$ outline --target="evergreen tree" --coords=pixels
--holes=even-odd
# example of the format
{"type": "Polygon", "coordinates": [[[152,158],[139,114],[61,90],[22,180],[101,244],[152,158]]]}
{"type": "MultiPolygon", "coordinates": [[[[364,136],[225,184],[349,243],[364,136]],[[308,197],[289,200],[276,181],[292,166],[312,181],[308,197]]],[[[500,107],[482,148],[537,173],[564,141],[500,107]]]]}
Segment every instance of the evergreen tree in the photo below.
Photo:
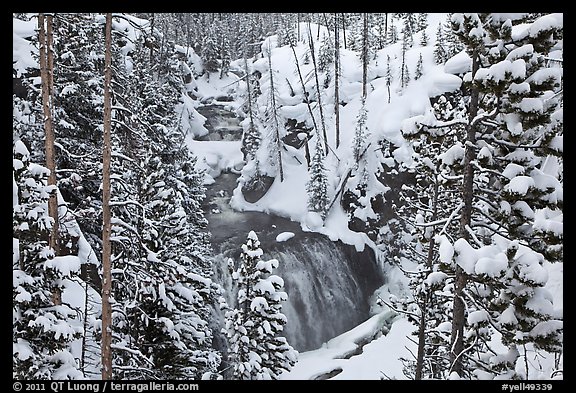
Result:
{"type": "Polygon", "coordinates": [[[386,82],[387,86],[391,85],[393,78],[391,67],[391,61],[390,55],[387,55],[386,72],[385,76],[386,82]]]}
{"type": "MultiPolygon", "coordinates": [[[[403,47],[405,46],[407,49],[412,47],[414,43],[414,40],[413,35],[415,30],[414,22],[414,18],[411,16],[410,17],[406,17],[403,24],[402,33],[403,47]]],[[[407,15],[413,15],[411,13],[407,13],[407,15]]]]}
{"type": "Polygon", "coordinates": [[[420,53],[416,67],[415,74],[415,80],[418,80],[423,74],[423,61],[422,54],[420,53]]]}
{"type": "Polygon", "coordinates": [[[279,107],[277,103],[278,91],[275,86],[274,70],[272,66],[272,58],[270,45],[265,52],[268,60],[269,73],[268,71],[269,91],[264,112],[264,122],[266,125],[265,143],[268,163],[274,176],[279,175],[281,183],[284,179],[284,175],[282,157],[282,142],[279,125],[280,123],[280,116],[278,112],[279,107]]]}
{"type": "Polygon", "coordinates": [[[361,51],[362,47],[362,19],[357,16],[359,15],[353,14],[350,20],[350,27],[348,30],[347,45],[347,49],[354,51],[361,51]]]}
{"type": "Polygon", "coordinates": [[[436,36],[436,41],[434,45],[434,59],[436,64],[443,64],[448,58],[448,56],[445,49],[446,45],[444,37],[442,25],[439,24],[437,29],[436,36]]]}
{"type": "Polygon", "coordinates": [[[405,88],[410,80],[410,78],[406,61],[406,53],[412,45],[412,35],[406,24],[403,30],[403,37],[401,51],[401,75],[400,79],[401,83],[401,89],[405,88]]]}
{"type": "Polygon", "coordinates": [[[248,67],[247,59],[245,57],[244,62],[245,67],[246,97],[244,111],[247,115],[248,123],[244,125],[245,129],[242,138],[242,144],[241,149],[245,161],[254,160],[261,143],[261,137],[259,129],[257,127],[256,110],[257,106],[256,99],[256,92],[253,85],[254,83],[254,77],[251,71],[248,67]]]}
{"type": "Polygon", "coordinates": [[[248,235],[247,242],[242,247],[239,267],[231,274],[237,288],[237,304],[235,308],[226,312],[226,326],[224,330],[229,340],[229,362],[232,368],[232,375],[234,379],[260,380],[265,379],[277,379],[282,372],[289,371],[296,362],[297,352],[289,345],[284,337],[280,336],[286,322],[286,317],[281,312],[282,302],[287,300],[287,294],[282,291],[284,281],[279,277],[272,274],[272,270],[278,266],[278,261],[274,259],[266,261],[261,259],[263,253],[257,236],[252,230],[248,235]]]}
{"type": "MultiPolygon", "coordinates": [[[[449,372],[449,347],[450,339],[443,327],[451,321],[452,290],[453,282],[450,268],[446,266],[445,254],[440,252],[446,245],[446,239],[454,239],[458,233],[458,224],[455,218],[459,208],[453,196],[458,192],[458,171],[462,169],[452,160],[452,155],[462,151],[462,146],[456,137],[464,130],[462,125],[443,128],[429,128],[423,124],[416,127],[402,130],[405,138],[412,142],[414,164],[407,172],[414,175],[414,182],[407,182],[400,191],[400,197],[396,209],[398,216],[406,218],[397,235],[400,239],[397,249],[393,250],[394,260],[418,262],[417,266],[409,276],[413,297],[411,301],[396,302],[395,307],[400,310],[409,310],[408,316],[419,329],[414,333],[418,335],[418,351],[415,359],[404,359],[405,373],[410,379],[447,379],[449,372]],[[409,238],[408,245],[403,243],[409,238]]],[[[453,122],[463,118],[466,108],[460,104],[459,95],[454,93],[434,97],[432,107],[435,118],[442,122],[453,122]]]]}
{"type": "Polygon", "coordinates": [[[18,188],[18,199],[13,206],[13,236],[18,242],[18,253],[19,259],[13,269],[13,378],[25,380],[52,379],[75,379],[84,378],[71,351],[71,343],[80,337],[81,329],[74,320],[79,311],[60,301],[56,303],[53,294],[55,287],[60,291],[64,288],[66,276],[77,277],[79,266],[75,266],[66,259],[57,259],[48,243],[52,222],[48,214],[48,197],[56,192],[55,186],[47,186],[48,168],[30,162],[30,153],[21,140],[16,140],[13,145],[13,167],[14,181],[18,188]]]}
{"type": "Polygon", "coordinates": [[[453,29],[452,13],[448,13],[447,17],[443,27],[444,31],[443,33],[446,46],[444,47],[446,52],[446,57],[447,59],[452,57],[460,52],[464,49],[464,45],[455,33],[453,29]]]}
{"type": "Polygon", "coordinates": [[[416,18],[416,31],[421,31],[425,30],[428,26],[428,14],[426,13],[418,13],[418,14],[416,18]]]}
{"type": "Polygon", "coordinates": [[[210,317],[210,304],[214,300],[218,288],[208,279],[210,268],[207,258],[210,250],[201,204],[204,193],[200,175],[194,169],[195,158],[185,149],[184,136],[175,120],[174,111],[184,87],[178,74],[179,64],[173,48],[165,48],[160,56],[163,69],[158,80],[150,70],[152,66],[143,48],[143,41],[139,38],[133,51],[124,55],[116,50],[114,58],[115,70],[115,105],[124,109],[116,110],[112,140],[112,236],[115,240],[112,245],[112,286],[113,374],[115,378],[142,379],[156,378],[161,379],[214,378],[219,364],[219,354],[212,347],[212,334],[208,324],[210,317]]]}
{"type": "Polygon", "coordinates": [[[318,62],[318,69],[320,72],[324,72],[328,70],[328,66],[334,61],[334,50],[333,43],[329,36],[325,34],[322,39],[321,43],[319,47],[318,62]]]}
{"type": "Polygon", "coordinates": [[[408,66],[406,63],[402,66],[405,68],[403,68],[401,84],[402,88],[405,88],[409,83],[411,79],[408,67],[408,66]]]}
{"type": "Polygon", "coordinates": [[[221,61],[220,80],[225,76],[227,76],[230,68],[231,56],[231,50],[230,46],[229,33],[225,29],[226,25],[222,23],[219,30],[220,38],[220,57],[221,61]]]}
{"type": "MultiPolygon", "coordinates": [[[[562,323],[554,313],[543,287],[547,280],[546,275],[525,276],[526,271],[541,271],[544,261],[554,262],[562,259],[562,232],[554,231],[543,234],[537,216],[547,222],[562,211],[562,185],[556,177],[542,171],[546,157],[559,151],[547,148],[560,130],[551,125],[551,115],[561,108],[561,100],[556,93],[560,88],[560,74],[547,67],[542,58],[552,50],[562,50],[562,27],[561,16],[547,15],[534,20],[517,17],[513,19],[490,14],[459,14],[452,17],[454,31],[465,46],[473,61],[470,112],[476,107],[483,118],[469,125],[467,141],[481,145],[480,151],[471,151],[467,148],[470,181],[473,188],[478,190],[471,195],[464,193],[470,204],[470,223],[482,245],[477,245],[492,251],[492,263],[479,259],[468,285],[491,288],[489,292],[477,290],[478,298],[474,298],[476,308],[489,303],[485,320],[499,329],[509,350],[508,357],[486,355],[489,371],[512,377],[530,378],[526,370],[519,376],[515,368],[516,359],[527,354],[520,355],[520,350],[533,345],[535,350],[557,352],[562,350],[562,323]],[[529,23],[530,33],[512,39],[512,26],[521,23],[529,23]],[[519,289],[526,290],[523,296],[515,295],[513,308],[507,303],[519,289]],[[548,305],[535,311],[531,305],[535,302],[548,305]],[[506,50],[500,45],[505,42],[514,44],[506,50]],[[484,220],[491,222],[487,225],[473,225],[484,220]],[[507,67],[507,72],[501,73],[498,67],[507,67]],[[472,36],[471,30],[482,34],[472,36]],[[548,100],[551,95],[557,98],[548,100]]],[[[463,239],[455,243],[455,248],[468,247],[463,240],[472,240],[461,234],[463,239]]]]}
{"type": "Polygon", "coordinates": [[[388,37],[387,41],[389,45],[393,44],[397,42],[399,38],[397,37],[399,36],[397,27],[396,26],[391,19],[389,33],[388,32],[388,37]]]}
{"type": "MultiPolygon", "coordinates": [[[[438,194],[438,203],[451,198],[456,205],[446,211],[445,237],[429,237],[439,243],[439,269],[454,282],[448,286],[453,291],[450,321],[452,327],[450,340],[441,344],[450,355],[450,363],[441,367],[445,377],[476,378],[531,378],[526,364],[529,351],[558,353],[562,351],[562,317],[554,308],[549,293],[543,288],[547,280],[543,265],[557,261],[562,254],[562,232],[551,230],[545,235],[539,230],[554,217],[561,220],[562,188],[556,169],[548,173],[544,164],[551,155],[559,154],[559,150],[551,147],[551,143],[561,130],[559,123],[551,121],[552,115],[561,109],[560,74],[550,70],[541,59],[553,50],[561,50],[562,25],[554,15],[547,15],[540,20],[512,19],[491,14],[455,14],[453,18],[455,31],[465,45],[472,60],[472,71],[461,97],[456,96],[452,107],[466,108],[466,112],[458,111],[453,119],[444,118],[447,109],[435,111],[434,120],[420,121],[421,129],[431,135],[419,149],[442,159],[439,167],[430,156],[423,164],[446,172],[445,179],[462,179],[458,200],[454,200],[453,191],[447,199],[438,194]],[[511,39],[512,25],[519,23],[527,23],[529,33],[511,39]],[[503,350],[492,341],[496,331],[507,349],[503,350]],[[437,144],[450,136],[454,142],[452,146],[437,144]],[[511,44],[504,50],[504,41],[511,44]],[[457,215],[460,220],[454,228],[457,215]],[[554,97],[550,102],[544,97],[554,97]]],[[[422,276],[418,285],[430,284],[430,272],[422,276]]],[[[423,344],[424,352],[430,354],[435,344],[428,342],[423,344]]],[[[434,370],[420,370],[426,374],[436,375],[434,370]]],[[[435,184],[433,176],[428,183],[435,184]]]]}
{"type": "Polygon", "coordinates": [[[387,24],[388,14],[380,13],[374,13],[373,15],[374,21],[374,25],[376,29],[374,43],[376,43],[376,51],[384,48],[386,44],[387,36],[387,24]]]}
{"type": "Polygon", "coordinates": [[[420,45],[424,47],[429,45],[429,40],[428,36],[426,32],[426,30],[422,30],[421,36],[420,45]]]}
{"type": "Polygon", "coordinates": [[[360,161],[365,152],[368,136],[368,132],[366,124],[367,118],[367,112],[365,104],[365,99],[362,99],[361,107],[359,112],[357,118],[355,133],[352,144],[354,161],[355,161],[355,168],[359,168],[360,161]]]}
{"type": "Polygon", "coordinates": [[[311,165],[309,170],[310,174],[310,179],[307,184],[308,198],[308,207],[309,211],[318,212],[323,219],[326,217],[329,200],[327,193],[328,184],[327,183],[327,177],[325,171],[323,150],[322,147],[321,139],[318,134],[317,136],[315,148],[315,152],[312,158],[311,165]]]}
{"type": "Polygon", "coordinates": [[[214,27],[210,27],[206,35],[202,44],[202,52],[201,56],[203,61],[203,66],[206,73],[212,73],[218,71],[220,66],[219,57],[220,52],[215,38],[217,35],[214,27]]]}

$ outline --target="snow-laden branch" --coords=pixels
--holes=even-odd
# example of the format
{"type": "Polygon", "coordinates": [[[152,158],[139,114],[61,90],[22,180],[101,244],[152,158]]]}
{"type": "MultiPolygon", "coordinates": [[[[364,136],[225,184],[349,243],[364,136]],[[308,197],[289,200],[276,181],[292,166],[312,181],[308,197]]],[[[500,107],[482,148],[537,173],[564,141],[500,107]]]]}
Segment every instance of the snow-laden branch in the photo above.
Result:
{"type": "Polygon", "coordinates": [[[145,209],[145,207],[140,203],[134,200],[125,200],[123,201],[112,201],[108,204],[112,207],[113,206],[119,206],[134,205],[140,208],[144,211],[145,209]]]}
{"type": "Polygon", "coordinates": [[[484,140],[491,141],[504,146],[515,148],[524,148],[529,149],[542,148],[541,144],[525,145],[519,145],[505,140],[499,139],[493,136],[493,134],[483,134],[478,137],[478,140],[484,140]]]}
{"type": "Polygon", "coordinates": [[[458,206],[453,210],[451,214],[448,218],[444,226],[438,234],[439,236],[443,234],[447,229],[450,223],[456,219],[458,219],[461,217],[456,215],[460,212],[459,211],[464,207],[464,202],[460,202],[458,206]]]}
{"type": "Polygon", "coordinates": [[[438,121],[433,124],[422,123],[418,123],[422,126],[426,127],[430,129],[437,129],[454,126],[455,125],[468,125],[468,121],[465,119],[452,119],[454,120],[446,121],[438,121]]]}
{"type": "Polygon", "coordinates": [[[415,319],[419,318],[419,315],[416,314],[408,311],[406,310],[400,310],[396,308],[391,304],[387,302],[378,295],[379,296],[377,296],[380,301],[387,306],[393,311],[399,314],[402,314],[409,315],[415,318],[415,319]]]}
{"type": "Polygon", "coordinates": [[[72,153],[63,146],[58,142],[54,141],[54,145],[64,152],[72,158],[79,159],[83,159],[89,157],[90,155],[91,154],[97,150],[94,149],[90,152],[83,155],[77,155],[72,153]]]}
{"type": "Polygon", "coordinates": [[[434,221],[422,223],[413,223],[414,226],[419,227],[425,227],[436,226],[442,224],[444,224],[451,221],[451,217],[447,217],[449,218],[439,219],[434,221]]]}
{"type": "Polygon", "coordinates": [[[465,229],[470,235],[474,241],[479,247],[483,247],[484,245],[477,237],[474,232],[470,227],[469,225],[465,225],[465,229]]]}
{"type": "Polygon", "coordinates": [[[475,127],[478,123],[482,121],[494,119],[497,115],[499,112],[499,107],[498,105],[490,112],[484,112],[480,114],[477,115],[470,123],[470,127],[475,127]]]}

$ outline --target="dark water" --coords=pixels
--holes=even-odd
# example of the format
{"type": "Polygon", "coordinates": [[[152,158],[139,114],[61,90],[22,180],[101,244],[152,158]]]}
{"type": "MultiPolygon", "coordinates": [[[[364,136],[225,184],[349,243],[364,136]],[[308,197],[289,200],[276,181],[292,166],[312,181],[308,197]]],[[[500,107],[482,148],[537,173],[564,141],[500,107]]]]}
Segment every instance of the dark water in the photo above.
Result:
{"type": "MultiPolygon", "coordinates": [[[[384,281],[372,251],[367,247],[364,252],[358,253],[354,247],[332,241],[324,235],[302,231],[299,223],[280,217],[258,212],[236,212],[228,204],[239,175],[224,172],[213,185],[208,186],[205,210],[216,255],[214,265],[214,280],[227,289],[232,288],[226,261],[231,258],[238,262],[241,247],[250,231],[255,231],[259,238],[265,259],[277,258],[280,266],[273,272],[284,279],[288,300],[282,307],[288,321],[283,334],[299,352],[318,348],[325,342],[363,322],[369,317],[369,298],[384,281]],[[284,242],[276,242],[276,236],[283,232],[293,232],[295,236],[284,242]]],[[[228,299],[229,304],[234,304],[233,299],[228,299]]]]}

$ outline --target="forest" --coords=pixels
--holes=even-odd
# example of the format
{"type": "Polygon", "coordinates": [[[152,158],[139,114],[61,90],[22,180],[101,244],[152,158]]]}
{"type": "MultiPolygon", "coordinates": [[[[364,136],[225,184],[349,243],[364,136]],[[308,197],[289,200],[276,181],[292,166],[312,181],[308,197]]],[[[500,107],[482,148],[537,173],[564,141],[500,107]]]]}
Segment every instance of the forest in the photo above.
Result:
{"type": "Polygon", "coordinates": [[[13,13],[13,379],[18,380],[283,380],[290,379],[563,380],[563,13],[333,13],[13,13]]]}

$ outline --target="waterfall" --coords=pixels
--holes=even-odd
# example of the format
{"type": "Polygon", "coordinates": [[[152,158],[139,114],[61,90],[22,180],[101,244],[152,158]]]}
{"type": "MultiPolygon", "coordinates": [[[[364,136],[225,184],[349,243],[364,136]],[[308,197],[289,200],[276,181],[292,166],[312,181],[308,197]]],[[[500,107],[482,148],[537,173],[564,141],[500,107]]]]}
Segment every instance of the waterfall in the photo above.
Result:
{"type": "Polygon", "coordinates": [[[210,186],[207,193],[207,204],[205,208],[216,254],[213,267],[214,274],[213,279],[225,289],[228,303],[234,304],[232,283],[227,266],[228,257],[239,263],[240,246],[245,243],[248,232],[253,229],[258,236],[264,253],[263,259],[277,259],[280,265],[273,273],[283,278],[288,298],[281,309],[288,319],[283,334],[296,350],[305,351],[319,348],[323,343],[365,321],[370,315],[369,300],[374,291],[381,286],[384,280],[372,249],[366,248],[361,254],[352,246],[333,241],[321,234],[302,231],[299,224],[284,218],[257,212],[238,212],[231,209],[228,204],[229,196],[236,185],[237,175],[225,173],[216,179],[216,183],[210,186]],[[286,231],[294,232],[295,236],[284,242],[276,242],[276,235],[286,231]]]}

